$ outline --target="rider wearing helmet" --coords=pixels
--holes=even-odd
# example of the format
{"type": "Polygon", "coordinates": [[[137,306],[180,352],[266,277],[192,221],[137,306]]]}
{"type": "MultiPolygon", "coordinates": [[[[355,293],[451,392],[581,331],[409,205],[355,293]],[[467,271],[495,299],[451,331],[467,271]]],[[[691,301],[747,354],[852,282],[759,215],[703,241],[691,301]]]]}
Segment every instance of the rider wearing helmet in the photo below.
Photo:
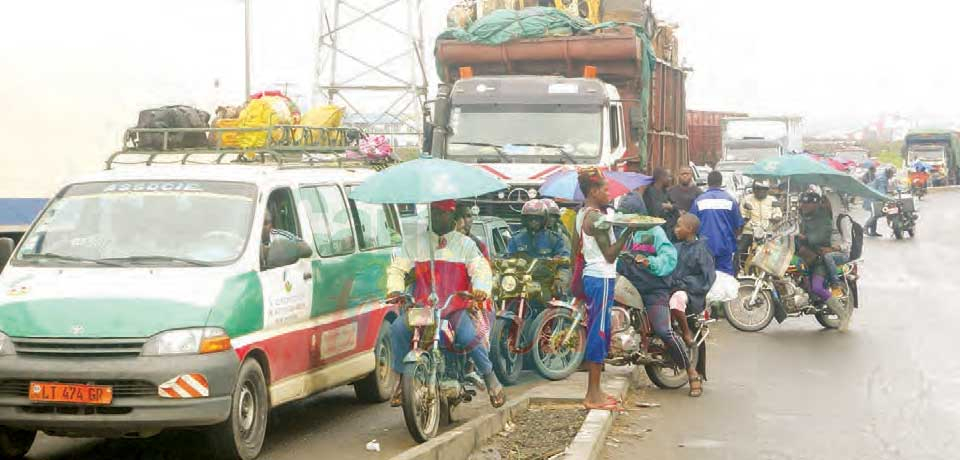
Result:
{"type": "Polygon", "coordinates": [[[548,198],[540,199],[546,207],[546,222],[545,227],[549,230],[551,230],[560,234],[564,241],[564,247],[569,254],[571,241],[566,227],[561,222],[562,210],[558,204],[553,200],[548,198]]]}
{"type": "Polygon", "coordinates": [[[525,203],[521,212],[522,230],[513,236],[508,246],[508,256],[513,257],[519,254],[525,254],[530,257],[539,258],[570,257],[569,248],[564,245],[564,241],[561,234],[553,230],[546,228],[547,206],[543,201],[534,199],[525,203]]]}

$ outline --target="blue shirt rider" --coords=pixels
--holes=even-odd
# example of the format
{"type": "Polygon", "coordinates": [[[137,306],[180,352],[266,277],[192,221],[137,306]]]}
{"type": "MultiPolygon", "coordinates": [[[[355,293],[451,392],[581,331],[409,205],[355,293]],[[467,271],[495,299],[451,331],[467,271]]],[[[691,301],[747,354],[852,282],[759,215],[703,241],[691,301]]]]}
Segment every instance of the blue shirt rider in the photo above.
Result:
{"type": "Polygon", "coordinates": [[[545,228],[547,209],[546,205],[540,200],[531,200],[524,204],[521,212],[523,229],[514,235],[509,242],[507,251],[510,258],[523,254],[533,258],[542,259],[561,257],[569,257],[570,251],[565,245],[563,236],[558,232],[545,228]]]}

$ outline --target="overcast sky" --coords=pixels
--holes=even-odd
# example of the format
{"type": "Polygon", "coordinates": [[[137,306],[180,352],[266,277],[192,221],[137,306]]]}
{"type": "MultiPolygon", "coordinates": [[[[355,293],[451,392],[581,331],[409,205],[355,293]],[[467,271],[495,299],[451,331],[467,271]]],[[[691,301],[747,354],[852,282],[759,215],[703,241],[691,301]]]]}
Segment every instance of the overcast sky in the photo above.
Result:
{"type": "MultiPolygon", "coordinates": [[[[52,178],[100,167],[99,161],[117,147],[123,128],[135,124],[139,109],[170,103],[194,104],[212,110],[216,105],[243,101],[243,13],[241,0],[95,0],[13,0],[4,2],[4,25],[0,30],[0,68],[2,72],[0,130],[7,147],[5,155],[15,155],[45,165],[52,178]]],[[[658,16],[680,23],[681,54],[695,71],[688,80],[688,108],[745,111],[757,114],[801,114],[811,128],[861,125],[883,113],[900,113],[924,119],[960,119],[960,92],[956,90],[960,66],[953,36],[960,6],[941,0],[914,0],[907,2],[852,0],[654,0],[658,16]]],[[[253,78],[255,90],[283,81],[293,83],[308,100],[315,71],[315,45],[320,16],[318,0],[254,0],[253,78]]],[[[365,43],[354,51],[365,58],[389,57],[404,40],[381,26],[358,32],[348,43],[365,43]]],[[[428,0],[423,10],[428,54],[432,53],[432,39],[445,22],[447,0],[428,0]]],[[[0,169],[0,181],[33,195],[50,188],[6,166],[0,169]]],[[[402,10],[386,10],[384,17],[402,17],[402,10]]],[[[406,77],[410,68],[390,70],[406,77]]]]}

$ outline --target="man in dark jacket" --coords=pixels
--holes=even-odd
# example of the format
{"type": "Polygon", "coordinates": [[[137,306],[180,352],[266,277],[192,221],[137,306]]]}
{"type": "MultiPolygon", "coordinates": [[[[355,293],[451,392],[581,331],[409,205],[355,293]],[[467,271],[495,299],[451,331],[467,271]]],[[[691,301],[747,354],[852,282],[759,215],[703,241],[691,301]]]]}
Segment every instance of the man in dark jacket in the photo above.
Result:
{"type": "Polygon", "coordinates": [[[688,346],[693,345],[693,338],[686,320],[686,314],[700,314],[706,307],[706,296],[716,279],[716,272],[713,255],[704,239],[698,238],[700,221],[694,214],[686,213],[680,217],[674,231],[678,242],[675,244],[678,254],[677,265],[671,277],[671,287],[675,295],[682,293],[677,299],[671,298],[671,315],[681,326],[684,335],[684,339],[688,346]],[[677,302],[677,308],[673,307],[677,302]]]}
{"type": "Polygon", "coordinates": [[[653,172],[653,182],[647,189],[644,194],[644,201],[648,212],[650,216],[661,218],[667,221],[663,227],[669,238],[673,238],[673,231],[678,213],[668,193],[668,188],[672,180],[670,171],[663,168],[656,168],[653,172]]]}
{"type": "Polygon", "coordinates": [[[693,177],[693,170],[689,167],[684,167],[680,169],[678,178],[679,183],[669,188],[668,193],[670,199],[674,204],[677,210],[684,213],[689,211],[694,201],[703,191],[695,183],[693,177]]]}

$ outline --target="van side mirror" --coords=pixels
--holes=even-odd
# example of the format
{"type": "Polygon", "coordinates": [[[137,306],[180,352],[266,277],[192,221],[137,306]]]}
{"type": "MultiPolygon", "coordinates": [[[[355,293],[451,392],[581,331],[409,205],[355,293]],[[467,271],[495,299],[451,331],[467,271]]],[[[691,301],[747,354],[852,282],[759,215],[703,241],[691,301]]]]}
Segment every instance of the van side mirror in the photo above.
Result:
{"type": "Polygon", "coordinates": [[[314,254],[312,248],[305,241],[296,241],[285,239],[278,239],[268,245],[265,268],[270,269],[292,265],[301,259],[310,257],[314,254]]]}
{"type": "Polygon", "coordinates": [[[0,271],[2,271],[9,259],[12,255],[15,247],[13,238],[3,237],[5,238],[0,238],[0,271]]]}

